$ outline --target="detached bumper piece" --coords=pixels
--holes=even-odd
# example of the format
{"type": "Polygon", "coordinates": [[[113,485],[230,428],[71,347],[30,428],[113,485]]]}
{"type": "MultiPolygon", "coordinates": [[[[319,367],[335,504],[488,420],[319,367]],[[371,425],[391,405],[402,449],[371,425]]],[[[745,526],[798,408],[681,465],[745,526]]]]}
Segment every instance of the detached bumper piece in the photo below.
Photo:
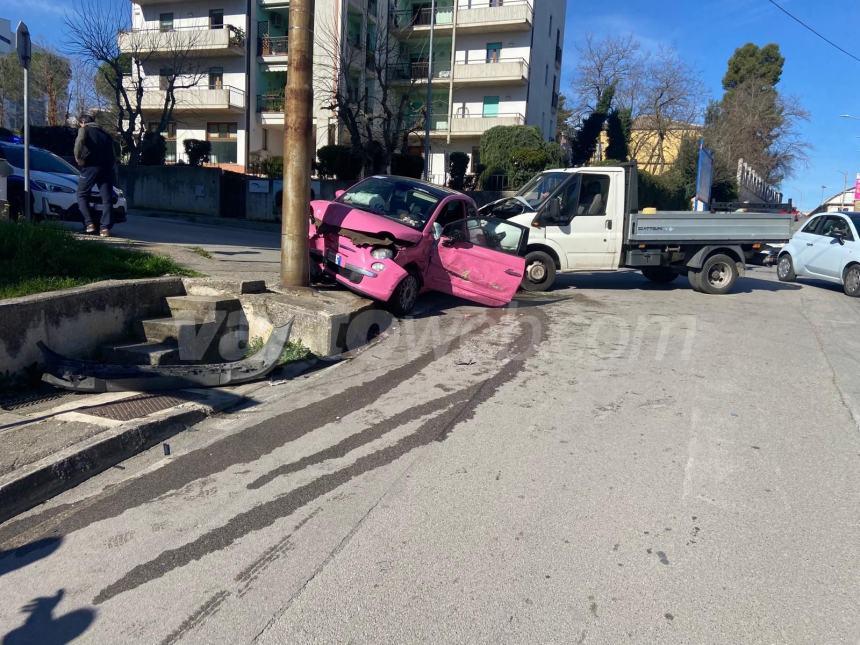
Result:
{"type": "Polygon", "coordinates": [[[234,385],[245,383],[265,378],[276,366],[290,335],[293,320],[283,326],[275,328],[265,346],[258,352],[242,360],[225,363],[191,365],[137,366],[116,365],[66,358],[54,352],[40,341],[38,345],[47,366],[42,380],[59,388],[71,391],[93,393],[133,391],[142,392],[234,385]]]}

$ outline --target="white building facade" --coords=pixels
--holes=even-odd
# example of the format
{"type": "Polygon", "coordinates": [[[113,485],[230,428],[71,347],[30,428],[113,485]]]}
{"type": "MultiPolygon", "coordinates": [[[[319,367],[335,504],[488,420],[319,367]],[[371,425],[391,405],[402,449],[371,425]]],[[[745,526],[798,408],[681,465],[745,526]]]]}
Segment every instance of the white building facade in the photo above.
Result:
{"type": "MultiPolygon", "coordinates": [[[[424,114],[428,80],[431,75],[431,173],[437,182],[445,178],[450,152],[461,151],[471,155],[473,171],[479,162],[478,148],[482,132],[496,125],[537,125],[546,141],[555,138],[565,19],[565,0],[438,0],[434,17],[429,0],[316,0],[314,64],[315,89],[335,82],[330,43],[337,40],[340,46],[371,50],[373,40],[381,31],[398,43],[398,70],[391,69],[410,96],[415,115],[424,114]],[[431,30],[434,60],[429,66],[431,30]]],[[[212,142],[213,162],[242,169],[256,159],[283,155],[283,99],[286,80],[289,0],[137,0],[132,6],[132,32],[120,36],[121,50],[132,53],[151,45],[145,64],[144,119],[149,123],[158,119],[164,99],[164,78],[170,73],[171,51],[178,37],[190,39],[196,85],[176,92],[176,102],[167,132],[169,160],[183,159],[185,139],[204,139],[212,142]]],[[[313,136],[317,147],[345,141],[345,133],[329,106],[330,98],[316,89],[313,136]]],[[[348,71],[356,83],[372,92],[376,80],[363,64],[348,71]]],[[[423,151],[422,135],[418,132],[408,139],[415,153],[423,151]]]]}

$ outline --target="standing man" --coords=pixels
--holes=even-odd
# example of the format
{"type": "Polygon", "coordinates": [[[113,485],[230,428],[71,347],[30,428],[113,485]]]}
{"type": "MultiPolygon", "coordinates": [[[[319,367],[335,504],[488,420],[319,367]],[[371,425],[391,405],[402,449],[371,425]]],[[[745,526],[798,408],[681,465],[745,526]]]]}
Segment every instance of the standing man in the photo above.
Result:
{"type": "Polygon", "coordinates": [[[77,191],[77,201],[88,234],[96,234],[96,228],[89,205],[89,197],[93,186],[97,186],[101,197],[102,207],[99,233],[101,237],[109,237],[112,223],[111,212],[114,178],[114,169],[116,162],[115,142],[112,137],[95,123],[92,115],[82,114],[79,118],[79,128],[74,147],[74,157],[80,169],[80,173],[77,191]]]}

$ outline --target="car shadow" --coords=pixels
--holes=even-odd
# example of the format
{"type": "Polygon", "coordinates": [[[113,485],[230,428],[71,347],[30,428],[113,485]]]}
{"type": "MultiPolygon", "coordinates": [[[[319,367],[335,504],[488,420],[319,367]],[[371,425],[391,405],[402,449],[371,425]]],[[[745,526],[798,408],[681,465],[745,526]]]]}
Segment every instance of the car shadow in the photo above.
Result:
{"type": "Polygon", "coordinates": [[[65,589],[60,589],[54,595],[35,598],[22,607],[22,613],[28,614],[24,623],[19,627],[7,633],[2,640],[2,645],[22,645],[26,644],[57,645],[69,643],[84,633],[94,621],[96,612],[89,608],[75,610],[59,616],[54,616],[54,611],[65,595],[65,589]]]}

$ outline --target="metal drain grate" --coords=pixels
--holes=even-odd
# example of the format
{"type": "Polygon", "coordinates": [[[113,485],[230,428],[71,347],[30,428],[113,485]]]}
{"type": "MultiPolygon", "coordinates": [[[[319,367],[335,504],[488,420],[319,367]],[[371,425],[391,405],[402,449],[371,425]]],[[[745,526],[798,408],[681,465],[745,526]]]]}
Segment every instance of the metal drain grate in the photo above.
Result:
{"type": "Polygon", "coordinates": [[[139,418],[188,402],[188,399],[165,395],[148,395],[144,394],[78,411],[90,415],[120,421],[127,421],[139,418]]]}
{"type": "Polygon", "coordinates": [[[37,388],[14,394],[0,397],[0,409],[11,412],[18,411],[28,414],[34,413],[60,405],[64,403],[80,399],[85,395],[67,392],[53,388],[45,388],[37,387],[37,388]]]}

